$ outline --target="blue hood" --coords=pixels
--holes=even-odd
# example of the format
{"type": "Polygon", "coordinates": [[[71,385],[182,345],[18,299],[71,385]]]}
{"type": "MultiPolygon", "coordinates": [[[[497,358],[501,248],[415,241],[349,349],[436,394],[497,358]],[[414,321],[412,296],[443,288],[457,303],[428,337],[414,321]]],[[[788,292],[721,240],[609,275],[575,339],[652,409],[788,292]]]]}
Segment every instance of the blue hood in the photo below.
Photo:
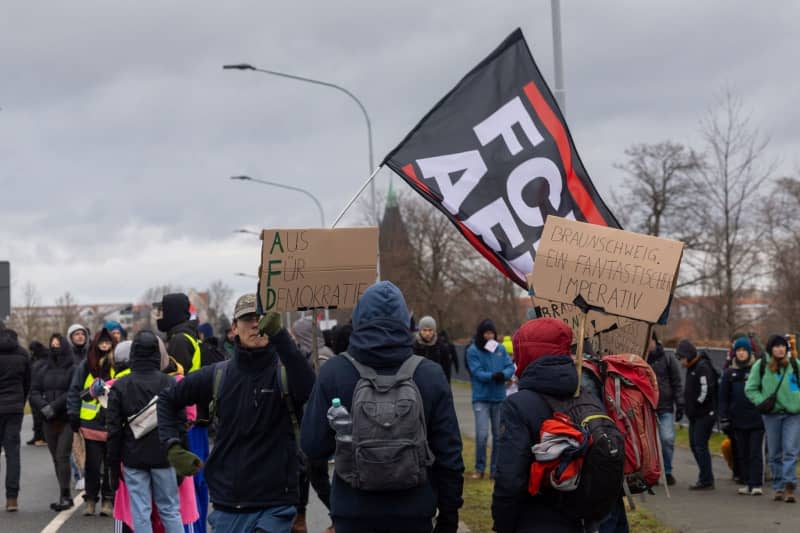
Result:
{"type": "Polygon", "coordinates": [[[410,331],[410,316],[402,293],[392,282],[382,281],[368,288],[357,304],[352,316],[353,332],[351,336],[348,352],[359,361],[374,368],[399,366],[413,352],[413,337],[410,331]]]}
{"type": "Polygon", "coordinates": [[[577,369],[571,357],[559,356],[546,356],[537,360],[526,368],[519,381],[519,388],[530,390],[557,397],[564,397],[574,393],[578,385],[577,369]]]}

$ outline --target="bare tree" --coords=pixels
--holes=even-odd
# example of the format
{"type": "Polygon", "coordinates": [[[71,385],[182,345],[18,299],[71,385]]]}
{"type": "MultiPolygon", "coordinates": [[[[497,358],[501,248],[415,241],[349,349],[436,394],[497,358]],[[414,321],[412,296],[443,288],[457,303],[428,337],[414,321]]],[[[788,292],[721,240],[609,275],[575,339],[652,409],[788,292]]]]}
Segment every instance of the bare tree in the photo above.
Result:
{"type": "Polygon", "coordinates": [[[165,284],[166,285],[157,286],[149,288],[143,293],[139,300],[141,304],[150,305],[155,302],[160,302],[164,295],[174,293],[184,292],[183,288],[177,285],[165,284]]]}
{"type": "Polygon", "coordinates": [[[800,256],[800,219],[792,215],[800,210],[800,179],[785,177],[778,180],[775,185],[763,212],[765,224],[768,229],[768,245],[765,250],[771,275],[773,303],[771,306],[773,327],[790,331],[797,331],[800,327],[800,271],[797,267],[800,256]]]}
{"type": "Polygon", "coordinates": [[[216,332],[222,329],[221,318],[227,315],[225,312],[229,305],[233,296],[233,289],[222,280],[216,280],[210,284],[208,291],[208,320],[213,326],[216,332]]]}
{"type": "Polygon", "coordinates": [[[57,317],[57,323],[60,331],[66,333],[68,329],[71,325],[79,322],[81,317],[79,305],[69,291],[68,291],[63,295],[56,299],[57,317]]]}
{"type": "Polygon", "coordinates": [[[23,292],[23,305],[14,309],[10,318],[10,327],[15,330],[20,338],[20,341],[26,345],[35,340],[45,342],[49,334],[47,318],[41,308],[41,298],[36,288],[32,283],[28,282],[24,287],[23,292]]]}
{"type": "Polygon", "coordinates": [[[737,307],[737,300],[754,285],[762,273],[763,259],[759,252],[765,229],[758,214],[761,206],[758,193],[774,171],[775,163],[766,160],[765,151],[769,140],[752,126],[748,117],[743,114],[741,100],[727,91],[701,124],[706,146],[707,161],[698,172],[688,193],[694,202],[692,208],[684,214],[702,231],[696,247],[704,253],[703,276],[703,289],[710,297],[707,311],[717,320],[717,333],[729,337],[736,331],[749,325],[742,317],[737,307]]]}

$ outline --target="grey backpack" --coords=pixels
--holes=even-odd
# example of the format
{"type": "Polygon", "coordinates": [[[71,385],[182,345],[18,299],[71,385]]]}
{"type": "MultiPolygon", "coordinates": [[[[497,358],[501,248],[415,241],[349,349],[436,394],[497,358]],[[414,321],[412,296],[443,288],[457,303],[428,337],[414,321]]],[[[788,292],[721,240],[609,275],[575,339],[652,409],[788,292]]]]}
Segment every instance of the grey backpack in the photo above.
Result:
{"type": "Polygon", "coordinates": [[[428,445],[424,410],[420,392],[412,378],[423,358],[413,355],[405,361],[394,375],[378,375],[374,369],[360,363],[348,354],[343,354],[361,375],[354,391],[351,411],[352,423],[352,441],[337,440],[335,458],[335,469],[338,476],[355,488],[366,491],[386,491],[403,490],[424,485],[428,478],[427,469],[434,463],[434,457],[428,445]]]}

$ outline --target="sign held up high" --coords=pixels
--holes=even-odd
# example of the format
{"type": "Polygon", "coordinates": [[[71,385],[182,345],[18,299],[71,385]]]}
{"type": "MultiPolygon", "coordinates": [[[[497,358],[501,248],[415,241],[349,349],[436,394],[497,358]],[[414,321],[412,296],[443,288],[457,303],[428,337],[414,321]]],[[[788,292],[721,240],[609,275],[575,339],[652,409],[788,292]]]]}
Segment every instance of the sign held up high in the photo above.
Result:
{"type": "Polygon", "coordinates": [[[534,292],[537,297],[571,304],[579,295],[590,305],[606,313],[653,323],[657,323],[668,305],[676,282],[683,251],[683,243],[676,241],[578,222],[550,215],[545,225],[537,255],[537,260],[532,278],[534,292]]]}
{"type": "Polygon", "coordinates": [[[280,312],[324,308],[352,309],[367,288],[377,281],[378,239],[378,227],[358,227],[354,228],[320,229],[266,229],[262,231],[262,260],[259,275],[259,295],[263,310],[280,312]]]}

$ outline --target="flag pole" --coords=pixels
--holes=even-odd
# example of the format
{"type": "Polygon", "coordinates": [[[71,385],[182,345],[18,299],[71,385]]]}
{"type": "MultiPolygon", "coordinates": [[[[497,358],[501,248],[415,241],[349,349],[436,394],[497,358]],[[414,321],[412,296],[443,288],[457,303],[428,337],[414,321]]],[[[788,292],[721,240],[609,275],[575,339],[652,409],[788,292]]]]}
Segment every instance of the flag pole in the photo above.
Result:
{"type": "Polygon", "coordinates": [[[382,167],[379,165],[372,173],[351,200],[347,204],[331,225],[331,229],[335,229],[338,224],[347,212],[352,206],[358,198],[364,191],[373,181],[376,175],[382,167]]]}

